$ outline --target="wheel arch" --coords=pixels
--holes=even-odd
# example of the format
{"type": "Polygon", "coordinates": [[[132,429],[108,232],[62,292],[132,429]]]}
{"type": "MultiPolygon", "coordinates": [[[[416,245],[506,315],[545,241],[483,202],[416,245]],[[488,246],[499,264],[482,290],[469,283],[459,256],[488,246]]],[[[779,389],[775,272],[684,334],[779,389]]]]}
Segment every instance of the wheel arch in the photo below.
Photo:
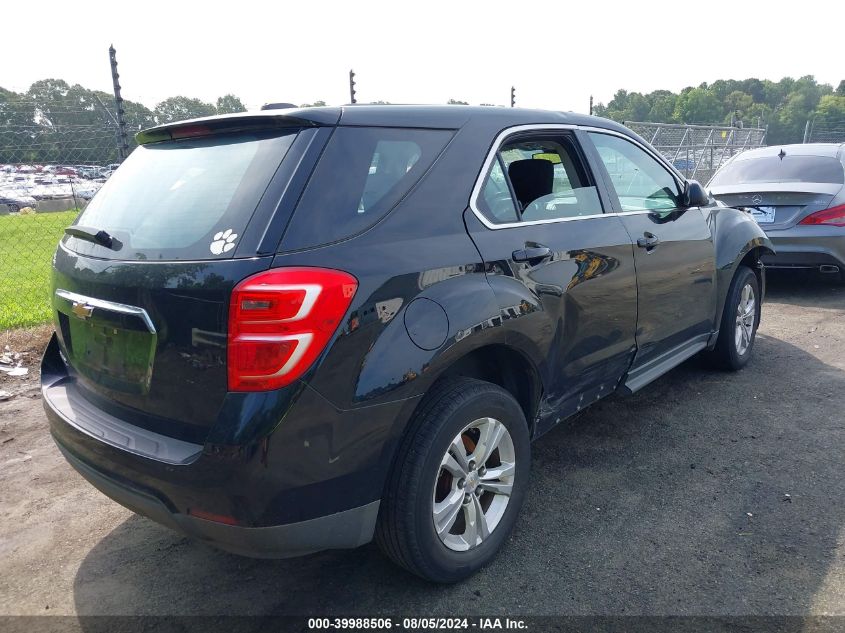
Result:
{"type": "Polygon", "coordinates": [[[420,396],[407,401],[396,422],[389,441],[385,445],[382,459],[385,477],[393,469],[400,445],[407,434],[413,432],[415,415],[427,401],[427,396],[444,381],[458,377],[479,379],[498,385],[513,395],[525,415],[529,436],[534,437],[537,417],[544,388],[540,372],[532,360],[520,350],[503,342],[492,342],[471,348],[460,356],[429,372],[430,380],[420,396]],[[527,375],[527,380],[519,381],[527,375]]]}
{"type": "Polygon", "coordinates": [[[716,253],[716,266],[717,308],[714,318],[714,326],[718,328],[723,312],[729,288],[740,266],[748,266],[757,277],[762,295],[765,291],[765,273],[759,259],[765,254],[775,254],[774,247],[765,233],[749,215],[739,210],[728,208],[719,208],[715,214],[714,244],[716,253]]]}
{"type": "Polygon", "coordinates": [[[543,390],[542,380],[539,371],[530,358],[520,350],[503,343],[491,343],[471,350],[444,368],[429,389],[433,388],[437,381],[447,380],[453,377],[465,377],[478,379],[498,385],[510,393],[517,401],[522,409],[529,427],[529,433],[533,434],[534,427],[543,390]]]}

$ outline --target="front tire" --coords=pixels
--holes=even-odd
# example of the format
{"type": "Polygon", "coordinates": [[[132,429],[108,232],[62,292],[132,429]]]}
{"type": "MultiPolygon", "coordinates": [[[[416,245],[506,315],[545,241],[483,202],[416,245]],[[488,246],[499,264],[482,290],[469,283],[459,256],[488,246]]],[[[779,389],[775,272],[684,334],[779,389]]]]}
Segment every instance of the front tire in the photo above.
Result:
{"type": "Polygon", "coordinates": [[[449,583],[465,579],[493,559],[511,531],[525,496],[530,468],[530,438],[523,410],[510,393],[494,384],[467,378],[454,378],[436,385],[421,404],[399,449],[381,505],[376,534],[376,542],[389,558],[412,573],[434,582],[449,583]]]}
{"type": "Polygon", "coordinates": [[[745,366],[750,358],[760,318],[760,293],[758,278],[751,269],[745,266],[740,266],[735,274],[727,295],[720,325],[719,335],[715,348],[708,355],[713,364],[719,368],[736,371],[745,366]]]}

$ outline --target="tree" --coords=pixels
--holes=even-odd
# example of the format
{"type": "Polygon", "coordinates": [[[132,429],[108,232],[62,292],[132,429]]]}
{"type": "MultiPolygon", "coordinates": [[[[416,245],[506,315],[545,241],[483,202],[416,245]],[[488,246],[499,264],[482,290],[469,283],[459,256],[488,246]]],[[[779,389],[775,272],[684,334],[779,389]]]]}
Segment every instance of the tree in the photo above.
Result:
{"type": "Polygon", "coordinates": [[[447,104],[452,105],[468,105],[468,102],[452,99],[450,98],[447,103],[447,104]]]}
{"type": "Polygon", "coordinates": [[[309,107],[321,107],[326,106],[326,102],[322,100],[318,100],[313,103],[305,103],[300,105],[300,107],[304,108],[309,107]]]}
{"type": "Polygon", "coordinates": [[[845,80],[841,80],[836,90],[836,95],[841,96],[845,96],[845,80]]]}
{"type": "Polygon", "coordinates": [[[202,101],[198,99],[181,96],[171,97],[157,104],[154,110],[154,116],[158,124],[167,123],[187,119],[209,116],[216,114],[216,109],[214,105],[202,101]]]}
{"type": "Polygon", "coordinates": [[[724,121],[726,123],[730,123],[735,116],[738,121],[750,121],[752,117],[752,112],[754,104],[752,96],[741,91],[737,90],[727,95],[724,101],[727,110],[724,121]]]}
{"type": "Polygon", "coordinates": [[[216,104],[216,109],[218,114],[226,114],[246,111],[246,108],[240,99],[236,96],[232,94],[227,94],[218,98],[216,104]]]}
{"type": "MultiPolygon", "coordinates": [[[[125,119],[127,124],[127,129],[132,133],[154,126],[156,122],[154,113],[141,103],[124,100],[125,119]]],[[[110,103],[105,99],[103,99],[104,103],[110,103]]]]}
{"type": "Polygon", "coordinates": [[[724,107],[714,94],[704,88],[699,87],[690,90],[680,95],[677,101],[674,116],[678,121],[688,124],[714,124],[723,120],[724,107]]]}
{"type": "Polygon", "coordinates": [[[815,119],[817,123],[823,123],[835,126],[845,124],[845,94],[842,95],[838,94],[833,94],[822,96],[815,113],[815,119]]]}
{"type": "Polygon", "coordinates": [[[668,123],[675,122],[674,114],[677,96],[669,91],[656,91],[646,96],[651,102],[651,107],[646,120],[651,122],[668,123]]]}

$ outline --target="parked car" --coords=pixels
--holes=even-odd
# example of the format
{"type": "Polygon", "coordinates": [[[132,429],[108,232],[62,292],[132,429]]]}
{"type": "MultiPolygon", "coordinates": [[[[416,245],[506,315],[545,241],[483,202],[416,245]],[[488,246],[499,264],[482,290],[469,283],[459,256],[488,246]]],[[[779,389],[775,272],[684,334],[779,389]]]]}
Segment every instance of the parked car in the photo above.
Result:
{"type": "Polygon", "coordinates": [[[41,365],[44,403],[54,438],[69,462],[99,490],[138,513],[227,550],[252,556],[279,557],[362,545],[374,538],[393,561],[424,578],[445,583],[465,578],[493,558],[510,533],[528,488],[532,441],[590,404],[614,392],[633,393],[699,351],[729,370],[744,367],[752,352],[765,286],[760,256],[772,252],[769,240],[748,213],[712,204],[699,184],[685,179],[641,138],[613,121],[572,114],[514,108],[382,106],[275,110],[170,124],[138,133],[139,145],[68,230],[55,255],[51,290],[56,330],[41,365]]]}
{"type": "Polygon", "coordinates": [[[9,213],[17,213],[23,208],[28,207],[35,208],[37,205],[36,199],[30,195],[12,190],[6,189],[0,191],[0,205],[5,205],[9,213]]]}
{"type": "Polygon", "coordinates": [[[767,147],[748,151],[735,156],[713,176],[708,187],[714,197],[725,204],[748,210],[762,226],[778,252],[762,257],[767,267],[813,269],[845,281],[845,144],[800,144],[767,147]]]}
{"type": "Polygon", "coordinates": [[[92,179],[98,177],[100,173],[101,168],[97,166],[87,166],[83,167],[79,170],[80,177],[87,179],[92,179]]]}

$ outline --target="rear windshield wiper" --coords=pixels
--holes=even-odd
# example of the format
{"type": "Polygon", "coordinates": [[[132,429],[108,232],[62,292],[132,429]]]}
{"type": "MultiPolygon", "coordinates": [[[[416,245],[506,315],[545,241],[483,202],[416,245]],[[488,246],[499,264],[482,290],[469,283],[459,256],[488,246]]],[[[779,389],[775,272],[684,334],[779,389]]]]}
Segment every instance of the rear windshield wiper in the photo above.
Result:
{"type": "Polygon", "coordinates": [[[65,233],[74,237],[99,244],[108,248],[112,248],[116,241],[107,231],[91,227],[76,225],[78,226],[71,226],[65,229],[65,233]]]}

